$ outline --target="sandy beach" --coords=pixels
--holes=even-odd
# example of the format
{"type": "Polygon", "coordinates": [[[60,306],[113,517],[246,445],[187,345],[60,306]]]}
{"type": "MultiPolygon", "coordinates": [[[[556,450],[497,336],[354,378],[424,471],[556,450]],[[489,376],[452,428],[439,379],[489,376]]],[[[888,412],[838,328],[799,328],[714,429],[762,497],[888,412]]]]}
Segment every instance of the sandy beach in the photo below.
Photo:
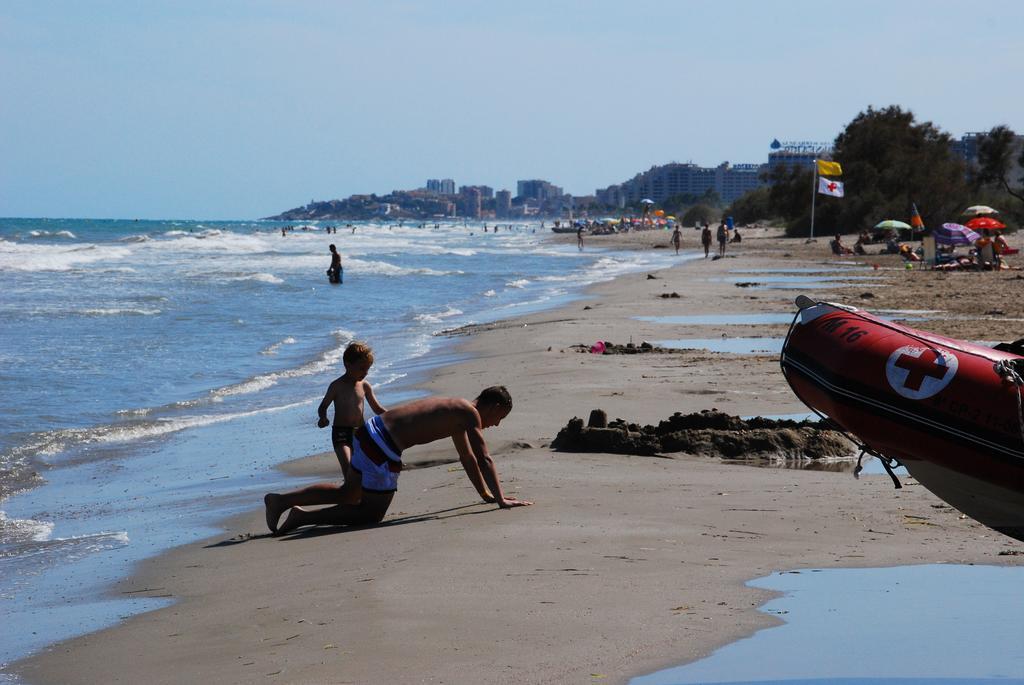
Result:
{"type": "MultiPolygon", "coordinates": [[[[742,416],[805,412],[780,373],[776,354],[736,355],[698,350],[662,354],[598,355],[577,352],[572,346],[601,340],[623,343],[675,338],[782,337],[788,325],[665,325],[633,317],[793,312],[797,294],[878,310],[936,310],[934,318],[909,325],[969,340],[1015,340],[1024,328],[1024,277],[1017,271],[947,274],[908,269],[893,255],[830,259],[827,238],[814,243],[780,238],[779,230],[745,229],[743,244],[730,246],[726,260],[689,259],[670,269],[622,277],[589,289],[586,297],[555,310],[448,333],[468,360],[439,370],[423,388],[431,393],[473,397],[484,386],[503,382],[516,402],[511,416],[486,434],[506,490],[536,506],[505,511],[478,501],[449,442],[410,449],[398,493],[383,526],[357,529],[324,529],[282,538],[269,537],[259,501],[248,515],[225,522],[222,534],[146,562],[112,594],[173,598],[173,605],[60,645],[12,667],[29,683],[481,683],[626,683],[628,678],[695,659],[777,620],[756,610],[770,595],[743,585],[750,579],[795,568],[947,563],[1013,564],[1022,545],[963,517],[906,476],[903,490],[894,490],[887,476],[747,466],[679,453],[661,458],[555,452],[548,445],[568,420],[598,408],[629,421],[654,424],[672,414],[713,408],[742,416]],[[820,291],[755,286],[773,271],[799,269],[828,271],[856,265],[853,275],[870,277],[820,291]]],[[[668,249],[668,232],[586,238],[586,248],[668,249]]],[[[281,466],[292,474],[337,479],[334,455],[319,454],[281,466]]],[[[683,249],[692,254],[698,237],[688,230],[683,249]]]]}

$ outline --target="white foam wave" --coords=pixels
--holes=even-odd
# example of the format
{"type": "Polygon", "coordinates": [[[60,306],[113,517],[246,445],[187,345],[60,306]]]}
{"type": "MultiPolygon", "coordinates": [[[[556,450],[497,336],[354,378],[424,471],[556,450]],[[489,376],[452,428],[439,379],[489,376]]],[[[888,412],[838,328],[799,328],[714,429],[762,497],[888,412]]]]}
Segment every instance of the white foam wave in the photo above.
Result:
{"type": "Polygon", "coordinates": [[[281,284],[285,282],[284,280],[269,273],[254,273],[244,276],[239,276],[230,278],[227,280],[236,281],[253,281],[270,284],[281,284]]]}
{"type": "Polygon", "coordinates": [[[506,286],[513,288],[523,288],[531,282],[527,279],[518,279],[513,281],[506,283],[506,286]]]}
{"type": "Polygon", "coordinates": [[[275,385],[281,380],[323,373],[337,365],[341,358],[348,343],[354,340],[354,334],[343,330],[337,330],[332,333],[339,344],[323,353],[320,357],[300,367],[258,375],[245,381],[217,389],[211,392],[211,396],[219,398],[243,394],[248,394],[264,390],[275,385]]]}
{"type": "Polygon", "coordinates": [[[76,235],[68,230],[51,231],[43,230],[32,230],[27,234],[32,237],[59,237],[72,239],[76,239],[76,235]]]}
{"type": "Polygon", "coordinates": [[[355,271],[370,274],[389,276],[422,275],[437,276],[444,276],[462,273],[461,271],[444,271],[427,268],[412,268],[396,266],[387,262],[356,259],[349,259],[345,270],[351,269],[355,271]]]}
{"type": "Polygon", "coordinates": [[[0,553],[0,557],[16,558],[20,562],[31,561],[34,557],[60,555],[61,562],[78,559],[87,554],[125,546],[130,542],[127,531],[103,531],[95,533],[35,541],[25,541],[11,545],[0,553]]]}
{"type": "Polygon", "coordinates": [[[127,236],[119,239],[119,242],[136,243],[140,243],[149,241],[150,237],[146,235],[133,235],[131,236],[127,236]]]}
{"type": "Polygon", "coordinates": [[[489,289],[483,293],[484,298],[485,297],[493,297],[496,295],[496,291],[492,289],[489,289]]]}
{"type": "Polygon", "coordinates": [[[219,414],[205,414],[180,417],[134,420],[85,428],[62,429],[38,435],[35,440],[13,451],[12,456],[20,456],[13,452],[22,453],[30,452],[43,456],[54,456],[71,448],[87,445],[104,445],[125,443],[154,438],[192,428],[202,427],[257,415],[285,410],[307,404],[303,401],[285,405],[248,411],[219,414]]]}
{"type": "Polygon", "coordinates": [[[441,312],[419,314],[414,317],[415,320],[426,323],[439,323],[444,319],[464,313],[462,311],[449,305],[447,309],[441,312]]]}
{"type": "Polygon", "coordinates": [[[294,338],[290,336],[280,341],[272,344],[260,352],[261,355],[275,355],[282,345],[287,345],[294,344],[298,341],[294,338]]]}
{"type": "Polygon", "coordinates": [[[112,308],[92,308],[86,309],[74,313],[78,313],[88,316],[117,316],[121,315],[136,316],[151,316],[161,314],[161,309],[112,308]]]}
{"type": "Polygon", "coordinates": [[[125,259],[130,253],[127,248],[105,246],[101,248],[88,244],[64,247],[51,245],[31,245],[0,241],[0,270],[31,272],[40,271],[68,271],[85,265],[103,261],[125,259]]]}
{"type": "Polygon", "coordinates": [[[4,511],[0,511],[0,543],[7,544],[26,542],[42,542],[50,539],[54,526],[52,522],[29,519],[13,519],[8,517],[4,511]]]}

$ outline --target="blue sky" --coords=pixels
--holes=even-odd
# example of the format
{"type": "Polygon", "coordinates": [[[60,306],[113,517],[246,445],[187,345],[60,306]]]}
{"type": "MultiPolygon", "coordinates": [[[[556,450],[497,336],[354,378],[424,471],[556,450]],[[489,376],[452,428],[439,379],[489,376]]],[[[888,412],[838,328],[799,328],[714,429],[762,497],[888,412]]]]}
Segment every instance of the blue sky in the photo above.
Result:
{"type": "Polygon", "coordinates": [[[677,161],[709,165],[766,161],[770,140],[830,140],[865,107],[898,104],[956,136],[1002,124],[1024,133],[1024,3],[1007,1],[757,2],[752,0],[591,2],[417,2],[111,1],[3,0],[0,14],[0,216],[155,218],[256,218],[319,199],[422,186],[429,177],[514,189],[517,178],[545,178],[579,195],[626,179],[655,164],[677,161]]]}

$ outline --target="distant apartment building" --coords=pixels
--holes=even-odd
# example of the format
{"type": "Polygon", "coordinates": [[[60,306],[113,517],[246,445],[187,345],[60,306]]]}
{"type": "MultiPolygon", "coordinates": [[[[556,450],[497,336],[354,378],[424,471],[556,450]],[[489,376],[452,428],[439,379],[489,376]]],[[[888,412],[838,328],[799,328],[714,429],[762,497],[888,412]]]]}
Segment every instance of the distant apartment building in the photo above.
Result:
{"type": "Polygon", "coordinates": [[[508,190],[500,190],[495,193],[495,214],[496,218],[508,218],[512,216],[512,193],[508,190]]]}
{"type": "Polygon", "coordinates": [[[479,188],[475,186],[463,186],[460,190],[460,210],[463,217],[478,219],[482,217],[482,194],[479,188]]]}
{"type": "Polygon", "coordinates": [[[543,180],[519,180],[517,183],[517,197],[521,200],[534,200],[539,203],[543,203],[548,200],[559,198],[564,195],[563,189],[548,182],[543,180]]]}
{"type": "Polygon", "coordinates": [[[428,179],[426,183],[426,190],[441,195],[455,195],[455,183],[453,179],[428,179]]]}
{"type": "Polygon", "coordinates": [[[764,184],[760,177],[765,165],[743,164],[732,166],[726,161],[714,168],[702,167],[692,164],[673,163],[654,167],[626,182],[598,190],[594,193],[601,204],[622,208],[636,203],[643,199],[650,199],[659,204],[676,195],[702,195],[712,189],[727,203],[764,184]]]}

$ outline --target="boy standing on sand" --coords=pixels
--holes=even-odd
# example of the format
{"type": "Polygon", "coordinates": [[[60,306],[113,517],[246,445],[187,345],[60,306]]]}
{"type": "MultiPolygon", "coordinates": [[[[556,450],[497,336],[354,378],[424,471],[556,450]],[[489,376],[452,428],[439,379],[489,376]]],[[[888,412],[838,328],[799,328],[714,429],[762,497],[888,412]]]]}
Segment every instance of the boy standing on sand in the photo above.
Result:
{"type": "Polygon", "coordinates": [[[346,481],[349,477],[354,431],[363,423],[364,397],[369,403],[375,414],[383,414],[386,410],[377,401],[370,385],[364,380],[374,360],[371,347],[359,342],[352,342],[346,349],[343,355],[345,373],[330,384],[318,409],[318,428],[326,427],[330,422],[327,415],[327,410],[330,404],[334,404],[334,423],[332,429],[332,444],[346,481]]]}
{"type": "Polygon", "coordinates": [[[483,500],[507,508],[532,504],[504,495],[493,460],[489,454],[482,430],[497,425],[511,412],[512,400],[505,386],[493,386],[483,390],[473,401],[457,398],[436,397],[410,402],[373,417],[356,431],[350,473],[343,486],[328,483],[318,484],[285,494],[270,493],[264,497],[267,524],[272,533],[279,535],[306,525],[361,525],[377,523],[383,519],[397,489],[397,479],[402,467],[401,456],[403,450],[413,446],[429,443],[445,437],[451,437],[468,477],[483,500]],[[304,505],[331,504],[335,506],[315,510],[303,509],[304,505]],[[279,528],[279,517],[288,510],[288,516],[279,528]]]}

